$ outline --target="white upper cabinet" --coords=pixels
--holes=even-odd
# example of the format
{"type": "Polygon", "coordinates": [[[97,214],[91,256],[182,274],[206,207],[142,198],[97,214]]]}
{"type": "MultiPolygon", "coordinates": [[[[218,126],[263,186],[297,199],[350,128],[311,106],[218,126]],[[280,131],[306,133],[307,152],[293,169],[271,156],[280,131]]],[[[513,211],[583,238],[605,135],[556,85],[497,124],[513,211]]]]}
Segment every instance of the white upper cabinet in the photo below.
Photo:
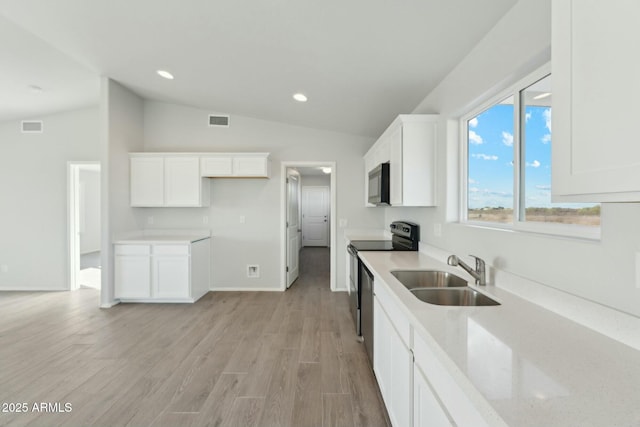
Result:
{"type": "Polygon", "coordinates": [[[268,153],[203,153],[201,156],[201,173],[203,177],[239,177],[270,178],[270,162],[268,153]]]}
{"type": "Polygon", "coordinates": [[[208,204],[203,202],[202,189],[203,185],[199,170],[199,157],[165,157],[165,205],[170,206],[202,206],[208,204]]]}
{"type": "Polygon", "coordinates": [[[149,207],[158,206],[164,206],[164,157],[130,157],[130,200],[131,206],[145,206],[149,207]]]}
{"type": "Polygon", "coordinates": [[[640,4],[637,0],[552,0],[552,68],[554,82],[553,95],[553,152],[552,189],[554,201],[606,202],[611,201],[640,201],[640,145],[635,141],[636,121],[640,115],[640,60],[637,52],[640,45],[640,32],[637,28],[640,4]]]}
{"type": "Polygon", "coordinates": [[[225,155],[209,155],[201,158],[201,175],[207,177],[230,177],[233,173],[233,158],[225,155]]]}
{"type": "Polygon", "coordinates": [[[390,206],[436,206],[436,159],[437,123],[439,119],[439,115],[431,115],[417,114],[415,115],[399,115],[367,153],[365,157],[365,194],[368,194],[368,171],[381,163],[390,162],[390,206]]]}
{"type": "Polygon", "coordinates": [[[209,181],[201,179],[199,167],[199,157],[195,156],[136,153],[132,153],[130,159],[130,204],[134,207],[200,207],[209,205],[209,181]]]}

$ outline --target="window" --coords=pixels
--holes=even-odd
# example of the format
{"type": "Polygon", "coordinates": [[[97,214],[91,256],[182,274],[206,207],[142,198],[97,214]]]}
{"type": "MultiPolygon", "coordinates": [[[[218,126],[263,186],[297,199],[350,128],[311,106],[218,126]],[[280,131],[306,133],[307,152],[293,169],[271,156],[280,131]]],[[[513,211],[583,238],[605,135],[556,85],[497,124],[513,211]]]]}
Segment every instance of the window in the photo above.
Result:
{"type": "Polygon", "coordinates": [[[593,235],[599,232],[600,218],[600,204],[552,203],[551,198],[551,158],[552,128],[551,124],[552,104],[551,75],[539,73],[513,87],[486,107],[465,117],[462,122],[466,149],[466,197],[463,215],[468,222],[484,223],[536,231],[575,235],[593,235]]]}

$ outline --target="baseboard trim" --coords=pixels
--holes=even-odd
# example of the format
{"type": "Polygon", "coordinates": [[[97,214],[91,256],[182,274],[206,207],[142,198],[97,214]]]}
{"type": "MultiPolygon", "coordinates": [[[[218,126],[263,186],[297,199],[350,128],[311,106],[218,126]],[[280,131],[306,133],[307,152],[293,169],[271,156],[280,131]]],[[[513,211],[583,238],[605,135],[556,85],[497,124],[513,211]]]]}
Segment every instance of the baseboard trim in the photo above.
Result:
{"type": "Polygon", "coordinates": [[[69,291],[69,288],[54,288],[28,287],[20,287],[20,288],[0,286],[0,291],[21,292],[54,292],[69,291]]]}

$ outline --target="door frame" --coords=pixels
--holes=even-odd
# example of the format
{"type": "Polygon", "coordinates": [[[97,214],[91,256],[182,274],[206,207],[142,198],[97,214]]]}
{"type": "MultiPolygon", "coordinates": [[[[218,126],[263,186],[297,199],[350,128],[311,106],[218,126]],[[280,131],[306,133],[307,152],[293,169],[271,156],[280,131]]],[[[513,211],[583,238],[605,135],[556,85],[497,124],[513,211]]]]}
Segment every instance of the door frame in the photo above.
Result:
{"type": "Polygon", "coordinates": [[[289,283],[290,279],[289,275],[291,272],[287,271],[287,267],[290,267],[289,263],[290,253],[289,254],[290,247],[291,235],[289,234],[291,226],[290,223],[286,225],[285,238],[286,246],[285,251],[286,255],[286,268],[285,266],[286,284],[285,282],[286,289],[289,289],[299,276],[299,253],[302,247],[302,240],[301,233],[302,229],[301,216],[301,174],[294,168],[287,168],[287,172],[285,177],[286,195],[286,213],[285,222],[289,223],[290,203],[289,192],[290,178],[294,177],[297,182],[297,188],[296,195],[298,203],[298,208],[296,213],[297,217],[297,221],[296,234],[299,234],[298,246],[295,248],[298,252],[298,260],[297,265],[298,273],[293,281],[289,283]]]}
{"type": "MultiPolygon", "coordinates": [[[[67,282],[70,291],[79,289],[78,277],[78,273],[80,269],[80,241],[78,235],[80,225],[79,221],[80,183],[79,174],[81,169],[90,169],[100,171],[101,165],[99,161],[68,161],[67,164],[67,282]]],[[[102,175],[100,177],[102,181],[102,175]]]]}
{"type": "MultiPolygon", "coordinates": [[[[281,281],[280,290],[285,291],[286,287],[287,246],[286,237],[286,216],[287,212],[286,193],[286,178],[287,168],[304,167],[331,167],[330,184],[330,214],[332,219],[336,218],[337,202],[337,195],[336,162],[326,161],[282,161],[280,177],[281,181],[281,213],[280,217],[281,229],[280,235],[281,255],[280,272],[281,270],[281,281]]],[[[337,275],[336,227],[336,221],[332,220],[330,224],[330,291],[336,291],[337,275]]]]}

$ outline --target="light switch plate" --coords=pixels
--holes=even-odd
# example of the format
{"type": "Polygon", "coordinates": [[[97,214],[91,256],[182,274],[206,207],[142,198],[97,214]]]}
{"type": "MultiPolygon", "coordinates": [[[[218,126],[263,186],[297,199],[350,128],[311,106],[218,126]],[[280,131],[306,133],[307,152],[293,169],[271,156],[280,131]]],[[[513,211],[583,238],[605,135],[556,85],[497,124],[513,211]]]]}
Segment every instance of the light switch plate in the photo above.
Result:
{"type": "Polygon", "coordinates": [[[435,236],[437,237],[441,237],[442,235],[442,224],[438,223],[435,223],[433,226],[433,231],[435,236]]]}
{"type": "Polygon", "coordinates": [[[7,273],[8,271],[8,267],[7,265],[4,265],[0,266],[0,271],[3,273],[7,273]]]}
{"type": "Polygon", "coordinates": [[[342,228],[346,228],[348,224],[348,220],[346,219],[341,218],[340,220],[339,218],[339,227],[342,228]]]}

